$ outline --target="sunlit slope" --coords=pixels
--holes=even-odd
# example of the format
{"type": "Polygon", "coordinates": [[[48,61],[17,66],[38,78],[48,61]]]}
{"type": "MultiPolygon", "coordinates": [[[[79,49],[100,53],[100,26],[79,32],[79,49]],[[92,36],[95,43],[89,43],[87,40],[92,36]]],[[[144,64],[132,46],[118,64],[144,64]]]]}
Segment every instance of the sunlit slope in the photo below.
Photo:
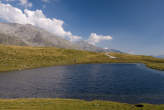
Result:
{"type": "Polygon", "coordinates": [[[3,99],[1,100],[0,101],[0,110],[164,110],[164,105],[157,105],[143,104],[143,106],[142,108],[136,107],[136,105],[127,104],[123,103],[119,103],[106,101],[91,101],[91,102],[79,100],[63,99],[3,99]]]}
{"type": "Polygon", "coordinates": [[[102,53],[97,53],[85,51],[81,51],[68,49],[62,49],[51,47],[30,47],[14,46],[10,46],[0,45],[0,71],[4,71],[19,70],[31,68],[42,67],[46,66],[61,65],[73,64],[86,63],[91,63],[106,62],[108,59],[109,58],[102,53]]]}
{"type": "Polygon", "coordinates": [[[156,58],[151,56],[137,55],[127,54],[123,53],[125,54],[121,53],[110,53],[110,55],[117,57],[116,62],[120,62],[135,63],[143,63],[147,65],[147,66],[151,68],[160,70],[164,70],[164,59],[156,58]]]}
{"type": "Polygon", "coordinates": [[[152,68],[157,69],[164,70],[164,59],[161,59],[148,56],[142,56],[134,55],[119,53],[108,53],[112,56],[117,57],[114,59],[110,58],[106,53],[99,53],[93,52],[83,51],[68,49],[62,49],[51,47],[34,47],[12,46],[0,45],[0,71],[4,71],[21,70],[25,69],[41,67],[50,66],[62,65],[77,64],[96,63],[143,63],[152,68]]]}

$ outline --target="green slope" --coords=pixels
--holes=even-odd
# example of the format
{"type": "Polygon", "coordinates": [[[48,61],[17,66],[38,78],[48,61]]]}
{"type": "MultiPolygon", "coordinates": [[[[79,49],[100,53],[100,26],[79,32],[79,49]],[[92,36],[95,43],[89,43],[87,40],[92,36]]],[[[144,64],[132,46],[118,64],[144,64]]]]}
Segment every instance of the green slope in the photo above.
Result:
{"type": "Polygon", "coordinates": [[[14,46],[10,46],[0,45],[0,71],[6,71],[19,70],[31,68],[42,67],[46,66],[65,65],[71,64],[88,63],[93,63],[104,62],[109,59],[102,53],[96,53],[92,52],[82,51],[67,49],[62,49],[51,47],[30,47],[14,46]]]}
{"type": "Polygon", "coordinates": [[[112,59],[105,55],[105,53],[98,53],[85,51],[81,51],[68,49],[62,49],[51,47],[32,47],[14,46],[10,46],[0,45],[0,71],[7,71],[20,70],[32,68],[43,67],[47,66],[64,65],[76,64],[97,63],[143,63],[147,65],[147,66],[155,69],[164,70],[164,59],[155,58],[148,56],[131,55],[127,54],[114,53],[110,53],[110,55],[117,57],[116,59],[112,59]]]}
{"type": "Polygon", "coordinates": [[[138,108],[134,105],[122,103],[111,102],[107,101],[91,101],[91,102],[79,100],[63,99],[2,99],[4,100],[0,100],[0,110],[164,110],[164,105],[160,105],[142,104],[145,106],[142,108],[138,108]]]}
{"type": "MultiPolygon", "coordinates": [[[[143,63],[152,68],[163,70],[164,70],[164,59],[154,58],[150,56],[143,56],[126,54],[114,53],[107,53],[118,58],[112,59],[107,56],[106,53],[98,53],[85,51],[81,51],[68,49],[61,49],[49,47],[30,47],[14,46],[10,46],[0,45],[0,71],[7,71],[20,70],[32,68],[43,67],[47,66],[64,65],[74,64],[89,63],[143,63]]],[[[74,100],[54,99],[0,99],[0,110],[141,110],[133,105],[127,104],[119,103],[104,101],[94,101],[90,102],[78,100],[74,100]]],[[[144,104],[144,106],[143,110],[164,110],[164,105],[156,105],[144,104]]]]}
{"type": "Polygon", "coordinates": [[[164,59],[157,58],[150,56],[136,55],[127,54],[115,53],[111,53],[109,54],[118,58],[117,60],[116,58],[116,62],[121,62],[125,63],[123,62],[132,63],[143,63],[147,65],[147,66],[151,68],[160,70],[164,70],[164,59]]]}

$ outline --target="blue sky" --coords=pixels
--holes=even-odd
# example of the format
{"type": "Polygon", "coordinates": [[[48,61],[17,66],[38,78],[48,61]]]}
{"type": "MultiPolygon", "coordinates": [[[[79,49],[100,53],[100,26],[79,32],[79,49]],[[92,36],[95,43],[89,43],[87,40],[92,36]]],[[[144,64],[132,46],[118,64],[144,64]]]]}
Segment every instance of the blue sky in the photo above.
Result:
{"type": "MultiPolygon", "coordinates": [[[[20,0],[0,0],[4,4],[9,4],[13,7],[17,8],[23,11],[27,9],[32,11],[41,10],[44,15],[48,18],[51,19],[55,18],[64,22],[62,26],[65,32],[71,32],[71,36],[74,37],[74,35],[81,37],[84,41],[90,39],[89,41],[96,45],[102,47],[114,48],[119,50],[136,54],[157,55],[164,54],[164,48],[163,50],[164,44],[164,0],[22,0],[23,2],[20,0]],[[98,41],[92,42],[95,37],[99,39],[98,41]],[[101,42],[99,37],[104,37],[101,42]],[[92,35],[96,35],[94,38],[92,35]]],[[[70,35],[70,33],[64,33],[64,35],[70,35]]],[[[1,17],[1,20],[5,18],[6,17],[1,17]]],[[[1,5],[0,8],[1,11],[1,5]]]]}

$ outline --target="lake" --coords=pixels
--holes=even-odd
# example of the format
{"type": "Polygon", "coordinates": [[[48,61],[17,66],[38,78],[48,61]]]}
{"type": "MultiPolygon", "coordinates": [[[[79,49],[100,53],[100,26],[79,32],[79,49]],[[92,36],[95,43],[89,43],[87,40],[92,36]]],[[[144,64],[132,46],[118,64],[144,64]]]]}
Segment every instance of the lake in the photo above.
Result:
{"type": "Polygon", "coordinates": [[[2,72],[0,75],[0,98],[69,98],[74,99],[95,100],[105,100],[121,102],[130,103],[140,103],[144,102],[147,103],[160,104],[164,104],[164,71],[160,71],[147,68],[144,64],[78,64],[80,65],[62,66],[50,67],[42,68],[27,70],[11,72],[2,72]]]}

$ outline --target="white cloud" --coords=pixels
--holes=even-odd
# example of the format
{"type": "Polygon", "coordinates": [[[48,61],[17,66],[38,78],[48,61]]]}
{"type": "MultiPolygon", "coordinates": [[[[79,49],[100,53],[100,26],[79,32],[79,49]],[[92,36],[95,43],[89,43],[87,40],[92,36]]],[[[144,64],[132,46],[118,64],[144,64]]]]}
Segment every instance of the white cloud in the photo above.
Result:
{"type": "Polygon", "coordinates": [[[19,0],[20,4],[21,5],[26,7],[26,8],[30,7],[28,8],[32,7],[32,3],[27,0],[19,0]]]}
{"type": "MultiPolygon", "coordinates": [[[[23,12],[21,9],[14,7],[13,6],[9,4],[5,4],[0,2],[0,19],[2,19],[9,22],[13,23],[26,24],[30,24],[35,26],[38,27],[42,28],[52,33],[57,36],[65,38],[71,41],[75,41],[83,39],[82,38],[82,37],[74,35],[69,31],[64,30],[63,24],[64,26],[64,22],[65,21],[54,18],[48,18],[43,14],[42,10],[37,10],[33,11],[28,9],[25,9],[23,12]]],[[[104,40],[110,40],[113,38],[110,36],[98,35],[95,33],[91,33],[88,40],[87,39],[88,43],[95,45],[95,44],[100,42],[104,40]]],[[[24,4],[28,2],[22,2],[24,4]]]]}
{"type": "Polygon", "coordinates": [[[96,45],[94,44],[101,42],[99,41],[107,40],[111,40],[112,38],[112,37],[108,35],[109,36],[99,35],[95,34],[97,33],[91,33],[90,38],[89,36],[88,43],[89,43],[93,45],[96,45]]]}
{"type": "Polygon", "coordinates": [[[64,22],[64,21],[56,19],[55,18],[51,19],[46,17],[41,10],[32,11],[27,9],[24,10],[24,12],[17,8],[12,6],[13,5],[0,3],[0,18],[9,22],[23,24],[31,24],[38,27],[42,28],[56,35],[56,36],[63,37],[72,41],[75,41],[81,39],[81,37],[80,36],[76,36],[72,35],[72,33],[68,31],[68,32],[64,30],[63,26],[64,22]]]}
{"type": "Polygon", "coordinates": [[[20,9],[12,7],[11,5],[7,4],[0,3],[0,18],[7,21],[15,23],[25,24],[26,20],[26,17],[20,9]]]}
{"type": "Polygon", "coordinates": [[[70,41],[73,41],[71,42],[76,41],[83,39],[79,36],[70,35],[69,37],[70,41]]]}

